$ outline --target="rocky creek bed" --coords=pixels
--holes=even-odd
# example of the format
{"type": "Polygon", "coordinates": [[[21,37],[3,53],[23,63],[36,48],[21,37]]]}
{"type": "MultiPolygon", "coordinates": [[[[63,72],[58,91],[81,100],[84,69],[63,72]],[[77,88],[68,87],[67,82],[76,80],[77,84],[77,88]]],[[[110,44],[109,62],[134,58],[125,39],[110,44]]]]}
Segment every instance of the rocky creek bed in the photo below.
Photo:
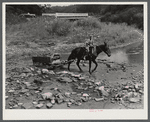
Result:
{"type": "MultiPolygon", "coordinates": [[[[14,67],[6,78],[5,87],[5,98],[6,102],[5,107],[7,109],[63,109],[61,108],[68,109],[110,109],[114,108],[121,109],[143,109],[144,103],[144,77],[143,66],[130,64],[119,64],[112,62],[106,62],[102,61],[96,73],[95,71],[91,76],[88,71],[82,72],[78,72],[73,70],[72,72],[67,71],[65,67],[54,70],[49,70],[45,68],[36,67],[32,66],[28,67],[14,67]],[[135,69],[138,68],[138,70],[135,69]]],[[[88,70],[88,65],[82,68],[88,70]]],[[[72,64],[72,67],[75,68],[75,64],[72,64]]]]}

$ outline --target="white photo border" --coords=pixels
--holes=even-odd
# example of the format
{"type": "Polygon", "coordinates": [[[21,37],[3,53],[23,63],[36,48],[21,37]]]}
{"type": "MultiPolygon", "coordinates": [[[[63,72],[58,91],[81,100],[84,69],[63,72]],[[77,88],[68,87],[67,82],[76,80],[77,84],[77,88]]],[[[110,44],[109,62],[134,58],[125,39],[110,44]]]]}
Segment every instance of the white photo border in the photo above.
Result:
{"type": "Polygon", "coordinates": [[[2,69],[3,75],[3,120],[140,120],[144,120],[148,119],[148,57],[148,49],[147,51],[148,43],[148,38],[147,34],[148,30],[148,26],[147,21],[148,21],[147,14],[148,13],[147,8],[147,2],[76,2],[27,2],[3,2],[2,5],[2,32],[3,32],[2,39],[2,49],[3,53],[2,57],[3,63],[3,71],[2,69]],[[41,4],[68,4],[70,5],[75,4],[79,5],[84,4],[112,4],[110,5],[117,4],[121,5],[128,4],[132,4],[136,5],[141,4],[144,6],[144,109],[135,109],[131,110],[125,109],[103,109],[98,112],[90,112],[89,109],[80,109],[82,110],[76,109],[50,109],[46,110],[42,109],[24,110],[17,110],[19,109],[11,110],[5,109],[5,77],[6,69],[5,71],[6,65],[6,45],[5,41],[6,39],[5,30],[6,24],[5,20],[6,12],[6,5],[11,4],[15,4],[13,5],[20,4],[38,4],[36,3],[41,4]]]}

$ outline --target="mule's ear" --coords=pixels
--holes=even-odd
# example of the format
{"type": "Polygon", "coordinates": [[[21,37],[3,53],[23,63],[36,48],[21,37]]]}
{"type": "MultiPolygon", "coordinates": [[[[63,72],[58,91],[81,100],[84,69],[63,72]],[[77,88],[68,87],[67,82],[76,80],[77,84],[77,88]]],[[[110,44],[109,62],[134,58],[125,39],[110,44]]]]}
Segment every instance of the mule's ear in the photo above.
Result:
{"type": "Polygon", "coordinates": [[[107,44],[108,43],[104,42],[104,45],[107,46],[107,44]]]}

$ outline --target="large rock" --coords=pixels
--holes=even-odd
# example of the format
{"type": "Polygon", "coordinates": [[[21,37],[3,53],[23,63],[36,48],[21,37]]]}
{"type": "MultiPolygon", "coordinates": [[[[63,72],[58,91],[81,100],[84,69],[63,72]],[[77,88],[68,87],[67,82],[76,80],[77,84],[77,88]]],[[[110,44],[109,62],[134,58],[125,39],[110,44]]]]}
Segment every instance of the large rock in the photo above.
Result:
{"type": "Polygon", "coordinates": [[[42,94],[42,96],[44,100],[51,99],[52,99],[53,95],[51,92],[47,92],[47,93],[42,94]]]}
{"type": "Polygon", "coordinates": [[[35,101],[31,103],[33,103],[33,105],[37,105],[39,103],[35,101]]]}
{"type": "Polygon", "coordinates": [[[86,92],[85,94],[84,92],[83,97],[89,97],[89,96],[86,92]]]}
{"type": "Polygon", "coordinates": [[[98,86],[101,85],[101,81],[99,81],[97,82],[93,83],[98,86]]]}
{"type": "Polygon", "coordinates": [[[54,71],[50,70],[49,72],[50,73],[48,74],[55,75],[54,71]]]}
{"type": "Polygon", "coordinates": [[[23,94],[29,91],[29,89],[21,89],[23,90],[19,92],[23,94]]]}
{"type": "Polygon", "coordinates": [[[37,109],[38,107],[38,109],[43,107],[43,104],[39,104],[35,106],[37,109]]]}
{"type": "Polygon", "coordinates": [[[48,107],[46,108],[52,108],[54,106],[50,103],[49,102],[46,106],[48,107]]]}
{"type": "Polygon", "coordinates": [[[29,82],[24,82],[24,83],[27,87],[31,86],[31,83],[29,82]]]}
{"type": "Polygon", "coordinates": [[[67,77],[62,77],[58,80],[61,82],[68,83],[72,82],[72,79],[71,79],[67,77]]]}
{"type": "Polygon", "coordinates": [[[59,94],[56,94],[56,98],[64,99],[63,95],[61,93],[57,93],[59,94]]]}
{"type": "Polygon", "coordinates": [[[71,92],[72,96],[73,95],[77,94],[77,92],[71,92]]]}
{"type": "Polygon", "coordinates": [[[103,101],[105,99],[103,98],[94,98],[94,99],[96,102],[103,101]]]}
{"type": "Polygon", "coordinates": [[[126,86],[122,89],[125,90],[127,90],[131,87],[127,86],[126,86]]]}
{"type": "Polygon", "coordinates": [[[126,96],[129,98],[133,97],[134,93],[133,95],[133,92],[128,92],[126,96]]]}
{"type": "Polygon", "coordinates": [[[42,80],[34,79],[34,81],[32,81],[38,85],[42,85],[43,83],[43,81],[42,80]]]}
{"type": "Polygon", "coordinates": [[[68,100],[72,103],[75,103],[75,100],[73,99],[68,100]]]}
{"type": "Polygon", "coordinates": [[[88,100],[88,98],[86,97],[80,97],[80,98],[83,102],[87,102],[88,100]]]}
{"type": "Polygon", "coordinates": [[[14,105],[13,107],[14,109],[19,107],[17,106],[19,105],[14,105]]]}
{"type": "Polygon", "coordinates": [[[22,72],[26,73],[30,73],[32,71],[28,68],[23,68],[23,71],[22,72]]]}
{"type": "Polygon", "coordinates": [[[14,93],[16,91],[14,90],[9,90],[8,93],[14,93]]]}
{"type": "Polygon", "coordinates": [[[99,87],[99,90],[103,96],[109,96],[109,93],[108,92],[104,90],[104,86],[100,86],[102,87],[99,87]]]}
{"type": "Polygon", "coordinates": [[[65,95],[68,99],[70,97],[70,93],[69,92],[65,92],[65,95]]]}
{"type": "Polygon", "coordinates": [[[42,73],[44,74],[48,74],[49,72],[49,70],[47,69],[42,69],[42,73]]]}
{"type": "MultiPolygon", "coordinates": [[[[81,80],[85,80],[85,77],[77,77],[81,80]]],[[[80,76],[80,75],[79,74],[79,76],[80,76]]]]}
{"type": "Polygon", "coordinates": [[[6,101],[8,98],[8,96],[5,96],[6,101]]]}
{"type": "Polygon", "coordinates": [[[63,103],[65,101],[63,99],[57,98],[56,97],[56,102],[59,104],[63,103]]]}
{"type": "Polygon", "coordinates": [[[33,106],[32,103],[26,103],[22,105],[21,108],[25,109],[29,109],[33,106]]]}
{"type": "Polygon", "coordinates": [[[23,74],[20,74],[21,79],[22,78],[26,77],[26,73],[21,73],[23,74]]]}
{"type": "Polygon", "coordinates": [[[60,74],[71,74],[71,72],[63,71],[55,73],[59,75],[60,74]]]}
{"type": "Polygon", "coordinates": [[[67,105],[69,107],[73,104],[70,102],[68,102],[67,105]]]}
{"type": "Polygon", "coordinates": [[[54,106],[55,102],[55,99],[52,99],[51,101],[51,105],[52,103],[54,106]]]}
{"type": "Polygon", "coordinates": [[[134,103],[136,103],[140,101],[140,98],[136,97],[137,98],[129,98],[129,102],[134,103]]]}

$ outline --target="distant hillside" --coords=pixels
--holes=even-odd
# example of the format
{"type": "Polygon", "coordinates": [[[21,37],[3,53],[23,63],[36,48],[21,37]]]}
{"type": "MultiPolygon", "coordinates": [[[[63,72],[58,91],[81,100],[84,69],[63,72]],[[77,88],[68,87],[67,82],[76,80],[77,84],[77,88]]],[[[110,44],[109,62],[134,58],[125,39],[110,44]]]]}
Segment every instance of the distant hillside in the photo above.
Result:
{"type": "Polygon", "coordinates": [[[61,6],[50,7],[52,8],[48,11],[46,12],[53,12],[53,13],[57,12],[76,13],[85,13],[83,12],[89,13],[89,15],[95,16],[99,18],[102,22],[106,22],[121,23],[125,23],[129,25],[134,25],[139,28],[142,29],[143,29],[143,5],[74,5],[70,6],[63,6],[59,7],[61,6]]]}
{"type": "Polygon", "coordinates": [[[22,22],[23,21],[19,18],[18,17],[19,14],[24,13],[28,13],[35,14],[40,16],[43,12],[46,13],[54,13],[58,12],[63,13],[90,13],[88,14],[96,17],[99,18],[100,21],[105,22],[121,23],[125,23],[128,25],[133,25],[138,28],[143,29],[143,5],[78,5],[62,6],[58,6],[48,7],[36,5],[7,5],[6,8],[7,16],[6,14],[6,19],[7,23],[12,24],[14,24],[18,22],[22,22]]]}
{"type": "Polygon", "coordinates": [[[43,8],[41,6],[35,5],[6,5],[6,23],[9,24],[16,24],[21,22],[25,22],[26,20],[22,18],[19,17],[20,14],[26,13],[35,14],[39,16],[42,14],[43,8]]]}

